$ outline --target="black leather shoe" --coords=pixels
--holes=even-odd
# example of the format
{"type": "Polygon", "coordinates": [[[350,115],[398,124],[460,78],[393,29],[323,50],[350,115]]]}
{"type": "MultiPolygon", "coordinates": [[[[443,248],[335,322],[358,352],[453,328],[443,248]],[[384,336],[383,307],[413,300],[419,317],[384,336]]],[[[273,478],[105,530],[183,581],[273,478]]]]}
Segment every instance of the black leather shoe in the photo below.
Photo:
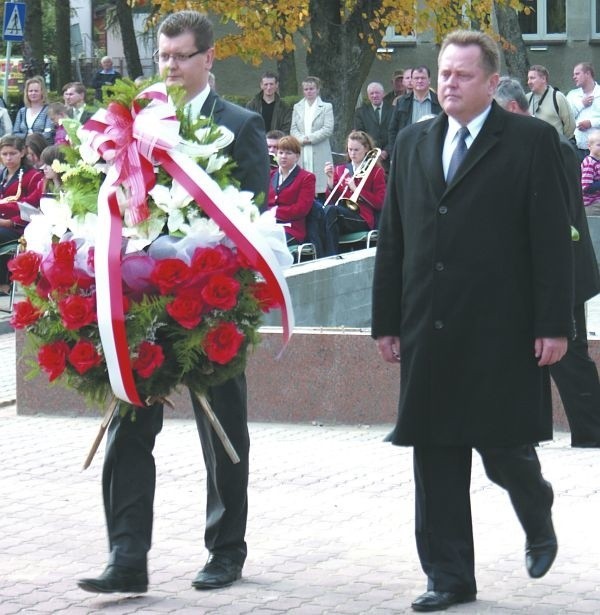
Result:
{"type": "Polygon", "coordinates": [[[558,548],[555,534],[554,537],[542,542],[530,543],[526,543],[526,566],[529,576],[533,578],[539,578],[545,575],[551,567],[555,559],[558,548]]]}
{"type": "Polygon", "coordinates": [[[444,610],[455,604],[459,604],[476,601],[476,593],[463,593],[445,592],[432,590],[426,592],[417,598],[411,605],[412,609],[419,612],[430,612],[444,610]]]}
{"type": "Polygon", "coordinates": [[[77,583],[80,588],[86,591],[96,593],[143,593],[147,592],[148,584],[148,578],[147,573],[131,568],[115,565],[109,565],[99,577],[79,579],[77,583]]]}
{"type": "Polygon", "coordinates": [[[222,555],[211,554],[205,566],[199,572],[192,582],[192,586],[198,590],[203,590],[216,589],[229,586],[241,578],[242,569],[241,565],[222,555]]]}

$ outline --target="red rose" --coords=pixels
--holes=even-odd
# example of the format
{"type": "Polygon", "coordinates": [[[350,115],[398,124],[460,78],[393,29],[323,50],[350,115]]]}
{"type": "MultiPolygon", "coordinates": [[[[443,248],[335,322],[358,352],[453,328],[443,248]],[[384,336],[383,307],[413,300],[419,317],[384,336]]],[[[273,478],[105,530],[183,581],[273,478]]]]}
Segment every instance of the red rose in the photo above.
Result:
{"type": "Polygon", "coordinates": [[[267,312],[278,305],[278,304],[271,292],[268,284],[264,282],[258,282],[252,286],[252,292],[259,305],[260,309],[264,312],[267,312]]]}
{"type": "Polygon", "coordinates": [[[77,252],[77,248],[74,241],[67,241],[58,243],[52,245],[52,253],[43,259],[41,266],[42,273],[47,279],[52,291],[57,290],[65,291],[77,283],[79,277],[81,277],[81,272],[75,272],[75,259],[77,252]]]}
{"type": "Polygon", "coordinates": [[[71,240],[53,244],[52,247],[53,261],[62,266],[73,267],[77,250],[76,243],[71,240]]]}
{"type": "Polygon", "coordinates": [[[211,276],[206,284],[201,291],[201,297],[209,306],[223,310],[228,310],[234,308],[237,302],[237,297],[240,287],[239,282],[229,276],[221,274],[216,274],[211,276]]]}
{"type": "Polygon", "coordinates": [[[159,288],[160,293],[164,295],[169,294],[186,283],[191,276],[191,271],[189,266],[179,259],[171,258],[173,259],[164,259],[157,262],[150,276],[151,281],[155,286],[159,288]]]}
{"type": "Polygon", "coordinates": [[[68,360],[79,374],[83,374],[101,363],[102,359],[95,346],[92,342],[85,340],[79,340],[73,347],[69,353],[68,360]]]}
{"type": "Polygon", "coordinates": [[[167,304],[166,309],[169,314],[178,324],[187,329],[193,329],[200,323],[203,305],[202,301],[198,298],[185,296],[178,296],[171,302],[167,304]]]}
{"type": "Polygon", "coordinates": [[[63,325],[70,330],[76,330],[93,322],[96,320],[96,303],[95,296],[85,297],[78,295],[71,295],[62,300],[58,304],[58,309],[62,319],[63,325]]]}
{"type": "Polygon", "coordinates": [[[142,341],[138,348],[138,356],[133,362],[132,366],[141,378],[149,378],[154,372],[158,368],[163,364],[165,357],[162,349],[160,346],[147,341],[142,341]]]}
{"type": "Polygon", "coordinates": [[[13,313],[10,319],[10,324],[16,329],[22,329],[36,322],[43,313],[33,305],[29,299],[24,300],[13,305],[13,313]]]}
{"type": "Polygon", "coordinates": [[[244,335],[239,331],[234,323],[230,322],[223,322],[207,333],[203,343],[204,349],[209,360],[222,365],[229,363],[237,354],[240,347],[244,339],[244,335]]]}
{"type": "Polygon", "coordinates": [[[9,261],[7,267],[12,274],[11,279],[26,286],[34,283],[38,276],[42,259],[42,256],[32,251],[26,251],[18,255],[9,261]]]}
{"type": "Polygon", "coordinates": [[[192,256],[191,267],[192,271],[196,274],[203,273],[211,273],[222,272],[232,274],[239,268],[237,264],[236,257],[230,248],[220,245],[214,248],[197,248],[192,256]]]}
{"type": "Polygon", "coordinates": [[[41,347],[38,352],[38,361],[43,370],[49,375],[49,381],[51,382],[60,376],[64,371],[66,367],[66,360],[70,349],[67,343],[61,340],[41,347]]]}

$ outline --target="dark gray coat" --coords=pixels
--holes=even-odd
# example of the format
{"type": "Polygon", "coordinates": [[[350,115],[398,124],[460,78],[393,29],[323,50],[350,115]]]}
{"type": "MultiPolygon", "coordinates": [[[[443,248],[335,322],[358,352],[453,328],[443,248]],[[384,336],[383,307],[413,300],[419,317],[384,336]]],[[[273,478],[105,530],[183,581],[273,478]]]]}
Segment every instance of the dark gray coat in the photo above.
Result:
{"type": "Polygon", "coordinates": [[[534,353],[534,338],[570,336],[572,329],[572,254],[565,182],[556,131],[543,121],[507,113],[495,104],[452,182],[446,187],[441,159],[448,118],[443,114],[434,119],[409,126],[398,135],[378,241],[374,281],[372,335],[401,337],[401,390],[398,419],[392,442],[405,445],[422,444],[486,446],[510,446],[552,438],[552,416],[548,368],[538,368],[534,353]]]}

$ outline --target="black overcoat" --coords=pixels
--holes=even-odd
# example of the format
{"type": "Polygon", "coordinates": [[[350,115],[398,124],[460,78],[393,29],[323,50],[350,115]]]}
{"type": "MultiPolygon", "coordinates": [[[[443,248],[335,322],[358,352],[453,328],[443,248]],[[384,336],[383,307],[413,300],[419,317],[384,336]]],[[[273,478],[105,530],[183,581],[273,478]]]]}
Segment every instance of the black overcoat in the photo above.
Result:
{"type": "Polygon", "coordinates": [[[557,132],[548,124],[536,119],[508,113],[492,102],[492,109],[452,182],[446,187],[442,165],[442,149],[447,126],[446,114],[408,127],[399,133],[380,228],[374,278],[372,336],[400,336],[401,351],[401,389],[398,419],[391,441],[404,445],[430,445],[510,446],[552,438],[552,415],[548,368],[538,368],[534,353],[534,338],[570,336],[572,329],[572,255],[565,178],[560,159],[557,132]]]}

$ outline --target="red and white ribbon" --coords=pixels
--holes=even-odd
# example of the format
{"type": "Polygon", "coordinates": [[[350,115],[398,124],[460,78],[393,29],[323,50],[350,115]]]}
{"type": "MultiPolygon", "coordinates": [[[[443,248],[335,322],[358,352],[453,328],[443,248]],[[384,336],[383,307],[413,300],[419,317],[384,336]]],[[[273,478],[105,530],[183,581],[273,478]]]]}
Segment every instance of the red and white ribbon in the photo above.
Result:
{"type": "Polygon", "coordinates": [[[110,164],[98,198],[98,235],[95,252],[95,259],[98,324],[112,389],[115,395],[126,402],[139,406],[143,405],[135,386],[127,342],[123,305],[121,269],[122,220],[117,196],[120,189],[127,193],[129,219],[135,224],[148,217],[147,192],[155,183],[153,167],[157,162],[185,188],[206,214],[214,220],[250,263],[264,278],[281,309],[285,345],[289,341],[293,328],[293,314],[289,292],[284,276],[269,245],[244,217],[228,203],[217,183],[190,158],[176,151],[175,147],[179,140],[179,124],[175,116],[175,108],[168,102],[165,84],[155,84],[142,92],[133,103],[131,112],[113,102],[107,109],[98,111],[83,127],[92,133],[87,144],[110,164]],[[141,99],[150,99],[151,103],[142,108],[141,99]]]}

